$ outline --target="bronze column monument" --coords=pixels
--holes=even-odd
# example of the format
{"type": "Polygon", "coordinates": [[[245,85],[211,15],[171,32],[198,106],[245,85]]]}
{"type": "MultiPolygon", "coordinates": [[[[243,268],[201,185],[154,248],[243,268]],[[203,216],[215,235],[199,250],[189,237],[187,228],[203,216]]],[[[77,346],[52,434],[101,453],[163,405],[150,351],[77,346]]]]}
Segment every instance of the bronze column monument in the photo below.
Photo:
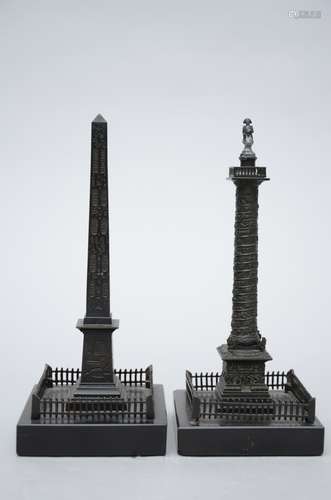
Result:
{"type": "Polygon", "coordinates": [[[178,451],[181,455],[198,456],[293,455],[318,455],[323,452],[324,428],[315,415],[315,400],[293,371],[265,371],[265,363],[272,359],[266,349],[266,339],[260,335],[257,324],[258,246],[258,197],[260,184],[268,180],[265,167],[256,166],[256,156],[253,150],[253,128],[251,119],[245,118],[242,130],[244,147],[240,155],[240,166],[229,168],[229,178],[236,185],[236,202],[231,331],[226,343],[217,348],[223,362],[222,373],[214,372],[196,373],[186,370],[186,390],[177,390],[174,394],[177,429],[178,451]]]}
{"type": "Polygon", "coordinates": [[[257,325],[257,294],[258,272],[258,192],[259,186],[263,181],[267,180],[265,167],[255,167],[256,156],[252,149],[254,132],[251,120],[246,117],[243,128],[243,140],[244,148],[240,156],[240,167],[230,167],[229,178],[235,183],[236,190],[235,240],[234,247],[234,278],[233,285],[231,333],[226,344],[219,347],[218,351],[223,361],[223,372],[217,387],[218,396],[222,399],[229,397],[236,397],[248,399],[256,399],[267,402],[270,398],[264,378],[265,370],[265,362],[272,359],[265,349],[266,341],[259,333],[257,325]]]}

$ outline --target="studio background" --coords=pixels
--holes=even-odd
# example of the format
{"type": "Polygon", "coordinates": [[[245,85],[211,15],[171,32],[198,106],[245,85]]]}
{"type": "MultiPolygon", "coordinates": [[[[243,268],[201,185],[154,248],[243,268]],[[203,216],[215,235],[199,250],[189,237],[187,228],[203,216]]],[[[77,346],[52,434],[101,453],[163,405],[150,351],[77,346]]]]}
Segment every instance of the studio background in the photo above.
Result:
{"type": "Polygon", "coordinates": [[[123,499],[241,498],[328,498],[330,487],[330,320],[330,53],[330,5],[325,1],[276,2],[266,1],[235,2],[184,0],[0,1],[0,52],[1,262],[1,379],[0,388],[1,496],[5,499],[123,499]],[[267,368],[286,371],[292,367],[317,400],[317,415],[326,427],[325,455],[320,458],[187,458],[176,455],[172,390],[184,387],[185,370],[216,371],[222,368],[216,349],[230,334],[235,187],[226,180],[229,166],[239,165],[242,121],[247,116],[253,120],[257,165],[266,166],[271,180],[260,187],[259,246],[259,328],[274,359],[267,368]],[[90,145],[90,123],[99,112],[108,120],[111,236],[111,308],[121,327],[114,337],[115,367],[142,368],[153,362],[156,382],[165,385],[169,421],[167,457],[128,459],[18,458],[15,453],[15,427],[24,404],[45,363],[61,367],[80,367],[83,335],[75,328],[76,320],[85,313],[90,145]],[[294,8],[321,11],[321,17],[304,19],[288,14],[294,8]]]}

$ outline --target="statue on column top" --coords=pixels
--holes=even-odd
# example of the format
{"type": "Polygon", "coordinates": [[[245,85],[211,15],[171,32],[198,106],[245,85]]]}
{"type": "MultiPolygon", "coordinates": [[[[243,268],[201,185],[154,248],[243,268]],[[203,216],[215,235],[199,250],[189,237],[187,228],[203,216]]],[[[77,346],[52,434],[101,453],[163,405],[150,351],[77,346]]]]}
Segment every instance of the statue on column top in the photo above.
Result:
{"type": "Polygon", "coordinates": [[[242,158],[252,157],[256,158],[255,154],[252,149],[252,146],[254,142],[253,137],[254,129],[252,124],[252,120],[248,118],[245,118],[243,122],[244,124],[242,129],[243,137],[242,143],[244,144],[244,148],[240,156],[242,158]]]}

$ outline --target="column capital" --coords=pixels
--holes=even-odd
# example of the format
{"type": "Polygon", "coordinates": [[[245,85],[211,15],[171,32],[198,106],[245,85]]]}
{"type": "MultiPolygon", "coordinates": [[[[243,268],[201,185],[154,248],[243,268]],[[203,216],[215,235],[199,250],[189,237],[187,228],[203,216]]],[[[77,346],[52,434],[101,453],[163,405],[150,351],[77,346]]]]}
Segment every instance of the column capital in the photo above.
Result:
{"type": "Polygon", "coordinates": [[[247,166],[237,166],[229,167],[229,173],[228,180],[232,180],[235,184],[239,181],[256,181],[259,183],[270,180],[267,176],[266,167],[254,166],[251,165],[247,166]]]}

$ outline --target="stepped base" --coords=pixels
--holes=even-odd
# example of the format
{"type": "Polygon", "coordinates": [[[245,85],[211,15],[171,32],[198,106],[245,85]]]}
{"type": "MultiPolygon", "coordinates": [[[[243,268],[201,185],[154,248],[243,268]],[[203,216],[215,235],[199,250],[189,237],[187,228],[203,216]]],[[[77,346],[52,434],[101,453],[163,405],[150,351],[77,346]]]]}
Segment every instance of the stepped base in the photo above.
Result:
{"type": "Polygon", "coordinates": [[[166,449],[167,420],[163,385],[153,385],[153,393],[155,417],[153,421],[145,423],[43,423],[31,419],[31,394],[27,402],[17,425],[17,454],[21,456],[156,456],[165,455],[166,449]]]}
{"type": "Polygon", "coordinates": [[[114,383],[110,384],[102,383],[83,383],[80,378],[73,388],[72,395],[73,398],[97,398],[101,397],[114,399],[116,401],[121,401],[125,405],[126,396],[126,392],[124,386],[120,382],[114,374],[114,383]]]}
{"type": "Polygon", "coordinates": [[[313,424],[271,422],[266,424],[242,425],[227,424],[221,425],[216,421],[201,422],[199,426],[191,425],[189,418],[190,410],[187,403],[186,390],[176,390],[174,394],[175,409],[177,426],[178,454],[189,456],[317,456],[323,454],[324,438],[324,427],[316,417],[313,424]]]}

